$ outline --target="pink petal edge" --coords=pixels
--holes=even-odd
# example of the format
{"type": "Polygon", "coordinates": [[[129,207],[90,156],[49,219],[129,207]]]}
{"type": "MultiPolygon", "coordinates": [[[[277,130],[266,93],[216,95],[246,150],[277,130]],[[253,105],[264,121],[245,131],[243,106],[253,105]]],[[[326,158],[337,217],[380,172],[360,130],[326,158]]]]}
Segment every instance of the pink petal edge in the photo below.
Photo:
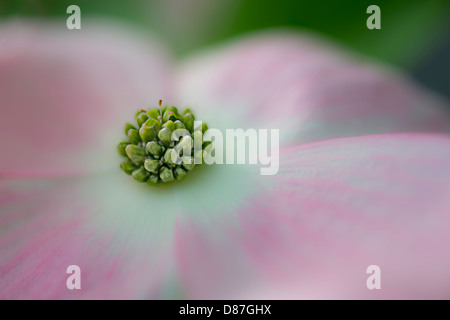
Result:
{"type": "Polygon", "coordinates": [[[108,22],[94,23],[86,19],[83,24],[83,29],[73,32],[64,27],[64,21],[52,22],[32,22],[16,21],[2,22],[0,29],[0,103],[2,114],[0,118],[2,155],[0,162],[0,175],[8,177],[23,177],[32,176],[43,177],[81,174],[88,172],[100,172],[116,168],[120,161],[115,147],[124,137],[123,128],[126,121],[133,121],[134,112],[150,104],[157,105],[158,99],[168,99],[171,92],[168,84],[172,76],[172,72],[167,61],[167,54],[148,37],[140,37],[133,32],[108,22]]]}
{"type": "Polygon", "coordinates": [[[447,245],[450,240],[450,142],[450,136],[411,134],[399,134],[337,139],[282,150],[279,175],[263,177],[255,184],[256,192],[234,216],[207,216],[201,225],[209,225],[210,229],[202,227],[187,215],[176,226],[176,247],[182,280],[189,297],[204,299],[252,299],[371,298],[448,298],[450,283],[450,251],[447,245]],[[382,273],[382,290],[368,291],[366,268],[371,265],[380,265],[382,273]]]}

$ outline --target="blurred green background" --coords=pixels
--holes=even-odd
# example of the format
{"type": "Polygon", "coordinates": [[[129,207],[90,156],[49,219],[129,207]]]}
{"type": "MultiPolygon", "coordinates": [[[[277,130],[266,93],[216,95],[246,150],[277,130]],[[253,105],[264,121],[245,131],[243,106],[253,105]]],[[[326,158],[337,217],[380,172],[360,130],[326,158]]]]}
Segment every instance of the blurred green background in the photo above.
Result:
{"type": "Polygon", "coordinates": [[[243,33],[254,30],[276,27],[290,27],[312,30],[334,39],[359,52],[407,70],[424,84],[450,97],[450,63],[448,58],[450,54],[450,0],[389,0],[381,1],[347,0],[340,1],[332,0],[311,1],[295,0],[149,0],[120,1],[102,0],[0,0],[0,14],[2,18],[20,16],[47,17],[56,16],[67,17],[66,8],[73,3],[81,7],[82,17],[95,16],[106,16],[124,21],[149,32],[155,33],[181,58],[191,52],[243,33]],[[366,10],[370,4],[377,4],[381,9],[381,30],[369,30],[366,26],[367,15],[366,10]]]}

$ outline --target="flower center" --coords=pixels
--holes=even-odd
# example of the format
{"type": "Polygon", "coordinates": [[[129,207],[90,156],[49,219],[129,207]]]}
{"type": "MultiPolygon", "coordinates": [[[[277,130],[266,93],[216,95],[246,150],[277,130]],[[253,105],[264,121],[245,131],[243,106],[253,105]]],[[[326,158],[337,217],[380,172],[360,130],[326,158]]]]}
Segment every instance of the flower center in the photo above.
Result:
{"type": "Polygon", "coordinates": [[[181,114],[175,106],[168,106],[160,107],[163,101],[159,100],[159,108],[148,110],[142,109],[135,114],[136,125],[128,123],[125,126],[125,133],[128,139],[118,144],[118,150],[121,156],[126,157],[120,166],[125,173],[132,176],[136,181],[154,186],[157,185],[183,179],[196,165],[202,163],[203,152],[208,143],[203,143],[203,134],[207,129],[207,124],[195,121],[194,113],[189,109],[185,109],[181,114]]]}

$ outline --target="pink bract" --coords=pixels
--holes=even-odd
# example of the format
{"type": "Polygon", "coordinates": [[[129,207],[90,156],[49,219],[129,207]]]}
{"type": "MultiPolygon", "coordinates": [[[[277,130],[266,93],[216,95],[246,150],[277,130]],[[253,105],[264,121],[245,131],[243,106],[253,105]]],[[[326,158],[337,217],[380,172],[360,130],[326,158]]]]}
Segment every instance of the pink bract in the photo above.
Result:
{"type": "Polygon", "coordinates": [[[275,31],[245,36],[175,64],[159,43],[113,24],[85,22],[82,31],[71,32],[54,23],[14,21],[0,25],[0,119],[2,155],[0,162],[0,298],[28,299],[175,298],[448,298],[450,283],[450,254],[447,244],[450,240],[450,151],[450,119],[444,102],[397,72],[367,62],[313,35],[281,31],[275,31]],[[159,98],[182,108],[189,105],[212,127],[279,128],[281,137],[280,172],[274,176],[259,176],[257,167],[232,165],[203,168],[178,185],[153,190],[132,181],[117,168],[120,160],[115,147],[123,138],[123,124],[131,120],[136,109],[156,104],[159,98]],[[82,269],[82,291],[66,289],[66,268],[74,263],[82,269]],[[368,291],[366,268],[374,263],[382,269],[382,290],[368,291]]]}

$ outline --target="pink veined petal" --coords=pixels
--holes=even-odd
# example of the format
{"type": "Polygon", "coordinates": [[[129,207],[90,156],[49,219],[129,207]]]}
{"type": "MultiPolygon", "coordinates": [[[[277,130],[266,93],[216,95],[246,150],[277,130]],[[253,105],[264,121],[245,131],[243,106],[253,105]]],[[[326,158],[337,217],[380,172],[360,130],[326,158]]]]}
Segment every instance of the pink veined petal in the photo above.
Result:
{"type": "MultiPolygon", "coordinates": [[[[119,172],[100,175],[47,179],[0,179],[0,298],[15,299],[97,299],[174,298],[187,297],[180,283],[175,251],[176,247],[174,233],[177,221],[183,217],[184,209],[189,208],[188,217],[206,221],[204,217],[217,216],[230,217],[253,192],[250,187],[258,167],[222,166],[198,168],[183,181],[154,189],[144,184],[137,184],[131,177],[119,172]],[[82,288],[79,292],[66,289],[66,268],[71,265],[79,265],[82,271],[82,288]]],[[[212,226],[205,225],[206,230],[212,226]]]]}
{"type": "MultiPolygon", "coordinates": [[[[90,179],[78,179],[74,178],[46,180],[0,180],[0,299],[135,299],[164,298],[165,295],[176,296],[177,292],[172,292],[169,286],[175,278],[171,266],[173,266],[173,210],[166,204],[169,212],[159,211],[156,199],[159,195],[149,194],[149,189],[128,181],[120,174],[90,179]],[[68,290],[66,282],[70,275],[65,272],[70,265],[78,265],[81,270],[81,290],[68,290]],[[127,189],[133,192],[128,196],[122,192],[127,189]],[[143,201],[146,194],[148,201],[143,201]]],[[[164,196],[158,197],[166,202],[164,196]]]]}
{"type": "Polygon", "coordinates": [[[201,224],[189,215],[178,221],[175,241],[182,281],[188,296],[196,298],[448,298],[450,293],[450,250],[448,246],[450,239],[450,137],[435,135],[393,134],[331,140],[282,150],[279,175],[261,177],[253,186],[255,195],[248,198],[235,214],[203,217],[201,224]],[[381,290],[368,290],[366,282],[369,275],[365,272],[370,265],[378,265],[381,269],[381,290]]]}
{"type": "Polygon", "coordinates": [[[158,99],[168,99],[170,92],[168,85],[172,75],[167,63],[166,55],[157,44],[150,42],[148,37],[140,37],[111,23],[97,24],[84,19],[82,29],[74,31],[66,29],[64,21],[52,22],[29,22],[15,21],[2,23],[0,29],[0,106],[2,113],[0,119],[2,155],[0,161],[0,175],[12,177],[21,176],[47,176],[82,173],[92,171],[98,172],[116,168],[119,160],[115,147],[124,137],[123,128],[126,121],[133,121],[133,116],[139,108],[157,104],[158,99]]]}
{"type": "Polygon", "coordinates": [[[212,123],[217,122],[217,109],[221,109],[219,117],[235,116],[230,123],[235,126],[238,118],[243,127],[279,128],[284,146],[335,138],[384,133],[417,131],[436,132],[449,131],[450,116],[445,104],[436,97],[422,89],[400,74],[377,65],[371,65],[352,55],[312,36],[285,31],[274,31],[246,37],[203,53],[195,55],[185,63],[179,77],[179,102],[201,108],[202,114],[208,114],[212,123]]]}
{"type": "MultiPolygon", "coordinates": [[[[150,191],[119,172],[82,179],[34,180],[0,180],[0,298],[108,298],[177,297],[181,294],[191,297],[268,297],[281,292],[293,297],[443,297],[448,294],[447,230],[449,226],[449,181],[450,143],[448,137],[395,135],[336,140],[289,149],[283,152],[280,175],[272,177],[258,177],[230,166],[206,168],[178,187],[150,191]],[[378,264],[382,269],[383,292],[368,292],[365,286],[367,265],[378,264]],[[83,273],[83,290],[67,291],[65,269],[72,264],[80,265],[83,273]],[[182,286],[179,292],[178,273],[182,276],[182,286]]],[[[123,122],[132,117],[137,105],[146,104],[172,96],[167,84],[172,80],[162,52],[152,45],[144,46],[130,34],[84,23],[82,32],[54,31],[50,25],[2,25],[0,33],[0,105],[7,115],[0,119],[3,136],[0,140],[5,157],[0,160],[0,175],[12,177],[53,175],[106,170],[119,163],[114,147],[123,135],[123,122]]],[[[394,75],[365,66],[311,41],[288,37],[256,38],[225,51],[223,56],[213,54],[206,60],[189,64],[181,75],[179,100],[214,119],[230,117],[234,124],[280,127],[285,142],[312,141],[343,135],[402,130],[446,130],[448,118],[428,101],[430,97],[394,75]]]]}
{"type": "Polygon", "coordinates": [[[449,281],[447,271],[450,263],[447,250],[450,205],[447,195],[450,188],[450,137],[423,135],[386,135],[328,141],[284,150],[281,156],[280,173],[275,176],[258,176],[237,166],[221,166],[207,169],[212,171],[210,175],[193,177],[192,181],[166,189],[149,190],[147,186],[138,184],[121,173],[90,178],[47,180],[3,180],[0,184],[0,298],[143,298],[180,297],[199,298],[250,298],[385,297],[446,297],[449,281]],[[368,292],[365,286],[367,265],[378,264],[382,269],[382,292],[368,292]],[[70,291],[65,287],[67,265],[78,264],[82,270],[82,291],[70,291]],[[229,190],[234,182],[241,197],[229,190]]]}

